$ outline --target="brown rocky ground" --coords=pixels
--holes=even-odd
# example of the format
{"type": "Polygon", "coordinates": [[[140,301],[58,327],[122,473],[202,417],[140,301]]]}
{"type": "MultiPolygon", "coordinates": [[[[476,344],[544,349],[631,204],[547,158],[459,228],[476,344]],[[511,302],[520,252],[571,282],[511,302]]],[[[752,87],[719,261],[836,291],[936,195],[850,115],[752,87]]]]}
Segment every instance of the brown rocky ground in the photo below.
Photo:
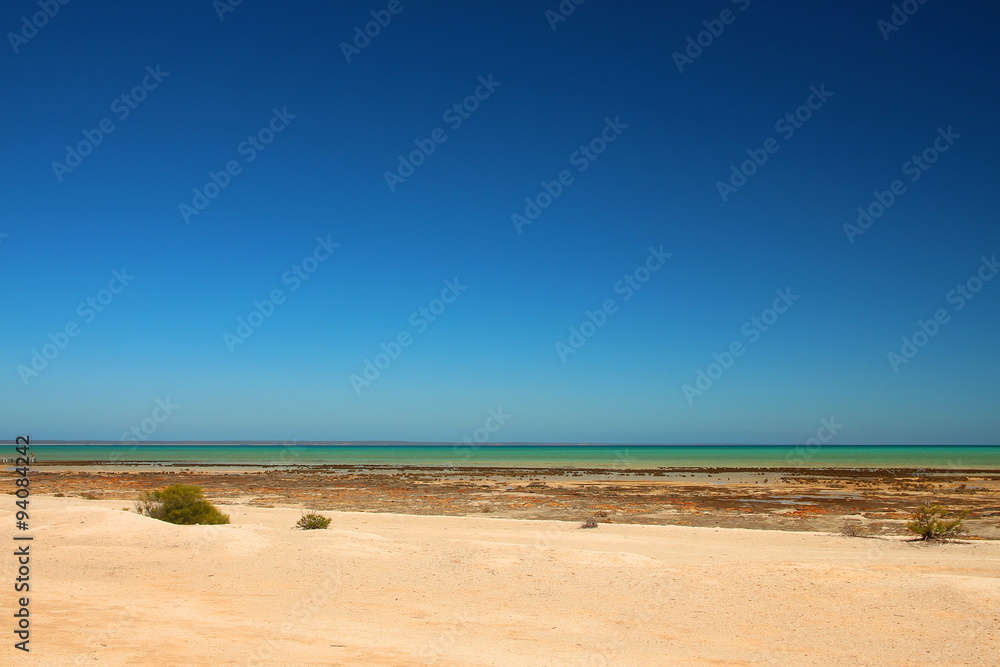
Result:
{"type": "Polygon", "coordinates": [[[198,484],[208,497],[219,502],[259,507],[281,506],[308,509],[528,519],[582,520],[594,516],[607,523],[701,526],[837,532],[848,522],[860,523],[868,533],[889,535],[903,533],[906,518],[920,504],[931,501],[956,510],[968,510],[967,537],[1000,540],[1000,471],[900,469],[809,469],[683,468],[640,470],[525,468],[458,468],[366,466],[299,466],[295,467],[175,466],[150,467],[40,465],[32,470],[33,493],[134,501],[140,492],[177,483],[198,484]]]}

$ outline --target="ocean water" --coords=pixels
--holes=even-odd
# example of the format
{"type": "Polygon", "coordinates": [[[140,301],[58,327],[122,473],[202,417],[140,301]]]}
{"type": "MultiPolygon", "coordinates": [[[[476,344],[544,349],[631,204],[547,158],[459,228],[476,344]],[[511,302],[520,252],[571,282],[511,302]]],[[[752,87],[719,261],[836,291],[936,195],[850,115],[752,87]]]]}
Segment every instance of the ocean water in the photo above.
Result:
{"type": "Polygon", "coordinates": [[[862,446],[828,445],[817,447],[776,445],[712,445],[696,446],[674,445],[459,445],[437,444],[389,445],[227,445],[213,444],[157,445],[40,445],[31,445],[39,462],[183,463],[295,465],[311,464],[461,466],[645,468],[668,467],[792,467],[1000,469],[1000,446],[862,446]]]}

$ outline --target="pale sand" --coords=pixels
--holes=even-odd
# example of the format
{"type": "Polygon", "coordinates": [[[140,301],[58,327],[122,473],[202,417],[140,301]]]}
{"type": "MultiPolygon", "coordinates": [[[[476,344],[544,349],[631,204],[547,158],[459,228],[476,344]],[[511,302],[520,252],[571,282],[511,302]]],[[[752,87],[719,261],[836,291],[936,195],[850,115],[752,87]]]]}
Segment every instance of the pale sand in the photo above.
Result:
{"type": "MultiPolygon", "coordinates": [[[[42,665],[234,665],[238,664],[351,665],[829,665],[1000,664],[1000,541],[932,546],[813,533],[606,524],[589,531],[567,522],[326,512],[334,520],[329,530],[291,530],[300,510],[219,506],[233,516],[229,526],[176,526],[122,511],[125,502],[36,497],[32,501],[31,655],[12,650],[12,617],[5,611],[0,663],[42,665]]],[[[2,557],[4,610],[12,607],[13,557],[2,557]]],[[[13,524],[11,496],[0,513],[5,535],[13,524]]]]}

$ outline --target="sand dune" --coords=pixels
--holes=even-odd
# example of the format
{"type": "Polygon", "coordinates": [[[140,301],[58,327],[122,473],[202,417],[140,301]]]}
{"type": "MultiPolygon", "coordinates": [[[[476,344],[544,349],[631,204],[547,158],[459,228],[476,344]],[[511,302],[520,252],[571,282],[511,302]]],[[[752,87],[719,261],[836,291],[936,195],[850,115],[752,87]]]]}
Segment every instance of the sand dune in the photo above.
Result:
{"type": "MultiPolygon", "coordinates": [[[[329,531],[292,531],[300,510],[221,506],[234,520],[229,526],[175,526],[122,511],[123,502],[37,497],[32,499],[32,652],[25,664],[180,665],[672,665],[827,665],[1000,664],[1000,541],[928,546],[898,541],[854,539],[824,534],[664,526],[606,525],[587,531],[565,522],[327,512],[334,519],[329,531]]],[[[12,580],[12,557],[2,559],[6,581],[12,580]]],[[[0,521],[12,526],[11,511],[4,509],[0,521]]]]}

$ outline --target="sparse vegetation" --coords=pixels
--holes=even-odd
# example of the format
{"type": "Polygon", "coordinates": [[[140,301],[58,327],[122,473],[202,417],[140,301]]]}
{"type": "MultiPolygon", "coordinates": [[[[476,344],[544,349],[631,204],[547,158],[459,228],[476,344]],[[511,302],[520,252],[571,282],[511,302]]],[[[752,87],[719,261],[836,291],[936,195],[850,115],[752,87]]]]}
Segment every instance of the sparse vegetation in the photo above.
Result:
{"type": "Polygon", "coordinates": [[[597,528],[599,524],[596,517],[588,517],[580,526],[581,529],[590,529],[597,528]]]}
{"type": "Polygon", "coordinates": [[[930,541],[942,541],[956,536],[963,531],[962,522],[970,514],[967,510],[953,514],[943,506],[932,504],[924,504],[915,511],[906,525],[908,530],[917,535],[919,540],[930,541]]]}
{"type": "Polygon", "coordinates": [[[306,530],[319,529],[327,529],[331,522],[331,519],[314,512],[302,515],[296,524],[296,527],[306,530]]]}
{"type": "Polygon", "coordinates": [[[201,488],[194,485],[176,484],[163,489],[150,492],[144,492],[136,504],[136,511],[143,515],[179,525],[209,525],[230,523],[229,516],[221,512],[211,503],[205,499],[201,488]]]}
{"type": "Polygon", "coordinates": [[[844,523],[841,529],[841,534],[848,537],[872,537],[874,534],[870,527],[862,523],[854,521],[844,523]]]}

